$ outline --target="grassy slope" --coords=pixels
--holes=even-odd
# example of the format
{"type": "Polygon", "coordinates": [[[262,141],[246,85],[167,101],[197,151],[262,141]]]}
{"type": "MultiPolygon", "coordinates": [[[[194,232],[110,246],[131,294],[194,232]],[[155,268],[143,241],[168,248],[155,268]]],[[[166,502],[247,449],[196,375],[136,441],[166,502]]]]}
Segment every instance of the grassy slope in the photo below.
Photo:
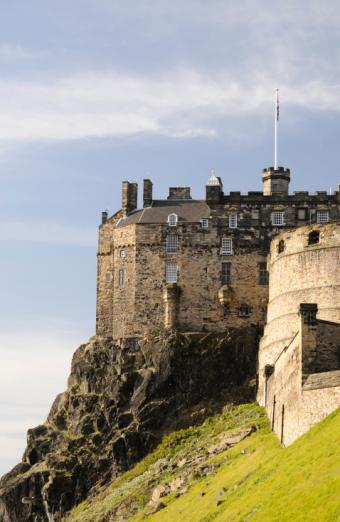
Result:
{"type": "MultiPolygon", "coordinates": [[[[146,520],[150,522],[239,522],[248,520],[266,522],[303,521],[334,522],[340,520],[340,411],[335,412],[288,448],[281,448],[275,435],[270,432],[263,411],[255,405],[242,405],[227,413],[210,418],[200,427],[181,431],[168,436],[159,447],[141,463],[124,475],[89,503],[85,502],[74,511],[68,521],[98,522],[116,506],[128,499],[129,503],[135,506],[135,515],[128,518],[132,522],[146,520]],[[189,458],[203,452],[226,430],[255,424],[261,429],[230,449],[213,458],[206,456],[207,462],[218,462],[222,464],[215,474],[201,478],[193,476],[188,492],[176,499],[173,492],[160,500],[167,506],[150,516],[150,507],[147,503],[152,490],[158,483],[165,483],[181,473],[173,464],[183,457],[189,458]]],[[[117,520],[123,511],[119,511],[109,520],[117,520]]]]}

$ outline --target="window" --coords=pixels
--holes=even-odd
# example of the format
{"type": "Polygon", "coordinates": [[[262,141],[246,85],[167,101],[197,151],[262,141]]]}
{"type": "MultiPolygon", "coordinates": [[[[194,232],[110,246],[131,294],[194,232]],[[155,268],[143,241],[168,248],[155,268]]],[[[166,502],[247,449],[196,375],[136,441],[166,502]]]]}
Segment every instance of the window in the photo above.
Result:
{"type": "Polygon", "coordinates": [[[237,228],[237,214],[235,213],[229,215],[229,228],[237,228]]]}
{"type": "Polygon", "coordinates": [[[242,317],[246,317],[250,316],[251,312],[251,308],[250,306],[246,304],[242,304],[239,308],[239,316],[242,317]]]}
{"type": "Polygon", "coordinates": [[[271,221],[273,226],[279,226],[284,225],[284,212],[280,212],[274,211],[276,212],[272,212],[271,217],[271,221]]]}
{"type": "Polygon", "coordinates": [[[105,277],[105,281],[106,285],[109,285],[111,283],[112,279],[112,273],[110,272],[106,272],[105,277]]]}
{"type": "Polygon", "coordinates": [[[208,228],[209,224],[209,220],[206,218],[202,218],[201,221],[201,228],[208,228]]]}
{"type": "Polygon", "coordinates": [[[297,219],[300,220],[306,220],[306,210],[305,208],[301,208],[297,210],[297,219]]]}
{"type": "Polygon", "coordinates": [[[327,223],[329,220],[329,212],[327,211],[317,211],[317,223],[327,223]]]}
{"type": "Polygon", "coordinates": [[[319,243],[319,231],[313,231],[309,233],[308,238],[308,245],[316,244],[319,243]]]}
{"type": "Polygon", "coordinates": [[[126,257],[126,253],[124,249],[121,249],[120,252],[120,258],[123,259],[126,257]]]}
{"type": "Polygon", "coordinates": [[[285,244],[284,240],[280,240],[277,246],[277,252],[280,253],[284,252],[285,248],[285,244]]]}
{"type": "Polygon", "coordinates": [[[176,253],[178,250],[178,236],[176,235],[168,235],[166,238],[166,252],[169,253],[176,253]]]}
{"type": "Polygon", "coordinates": [[[124,269],[120,269],[119,272],[119,281],[118,281],[120,289],[121,288],[123,288],[125,284],[125,271],[124,269]]]}
{"type": "Polygon", "coordinates": [[[230,238],[222,238],[221,243],[220,255],[231,255],[233,254],[233,250],[232,239],[230,238]]]}
{"type": "Polygon", "coordinates": [[[173,213],[169,215],[167,221],[168,221],[168,225],[171,226],[175,227],[177,224],[178,220],[178,216],[174,213],[173,213]]]}
{"type": "Polygon", "coordinates": [[[177,264],[175,263],[167,263],[166,266],[166,283],[177,283],[177,264]]]}
{"type": "Polygon", "coordinates": [[[261,262],[260,264],[259,262],[259,284],[265,285],[268,284],[269,275],[267,270],[267,266],[265,262],[261,262]]]}
{"type": "Polygon", "coordinates": [[[221,280],[222,284],[231,284],[231,263],[227,262],[223,262],[225,263],[222,263],[221,274],[221,280]]]}
{"type": "Polygon", "coordinates": [[[253,209],[251,213],[252,220],[253,219],[257,219],[255,220],[259,219],[259,210],[257,209],[253,209]]]}

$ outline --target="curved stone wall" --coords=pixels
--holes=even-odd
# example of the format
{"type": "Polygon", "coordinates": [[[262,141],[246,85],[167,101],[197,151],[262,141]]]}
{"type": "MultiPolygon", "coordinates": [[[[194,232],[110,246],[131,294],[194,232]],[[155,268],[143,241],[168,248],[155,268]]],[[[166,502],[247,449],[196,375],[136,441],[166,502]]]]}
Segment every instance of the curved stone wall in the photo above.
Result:
{"type": "Polygon", "coordinates": [[[297,320],[300,303],[318,303],[318,319],[340,322],[340,222],[334,222],[321,225],[310,225],[279,234],[272,242],[268,265],[269,273],[269,299],[266,324],[263,337],[260,344],[259,363],[259,371],[261,376],[265,364],[273,364],[283,348],[290,343],[297,331],[297,320]],[[309,239],[319,239],[314,243],[309,245],[309,239]],[[314,233],[314,238],[309,234],[314,233]]]}

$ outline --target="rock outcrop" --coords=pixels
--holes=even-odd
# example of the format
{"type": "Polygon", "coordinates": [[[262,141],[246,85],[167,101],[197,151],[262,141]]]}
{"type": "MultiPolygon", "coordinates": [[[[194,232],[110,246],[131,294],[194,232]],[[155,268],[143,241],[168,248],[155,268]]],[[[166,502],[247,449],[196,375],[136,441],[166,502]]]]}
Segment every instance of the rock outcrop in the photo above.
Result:
{"type": "Polygon", "coordinates": [[[33,513],[37,513],[37,519],[50,522],[60,520],[61,516],[111,479],[132,466],[147,454],[165,433],[200,422],[205,416],[213,413],[229,400],[234,403],[254,399],[258,333],[255,327],[231,329],[221,334],[185,334],[174,331],[147,339],[129,338],[118,340],[94,337],[75,352],[67,390],[56,398],[45,423],[29,431],[27,445],[22,462],[0,480],[0,522],[24,522],[33,520],[33,513]]]}

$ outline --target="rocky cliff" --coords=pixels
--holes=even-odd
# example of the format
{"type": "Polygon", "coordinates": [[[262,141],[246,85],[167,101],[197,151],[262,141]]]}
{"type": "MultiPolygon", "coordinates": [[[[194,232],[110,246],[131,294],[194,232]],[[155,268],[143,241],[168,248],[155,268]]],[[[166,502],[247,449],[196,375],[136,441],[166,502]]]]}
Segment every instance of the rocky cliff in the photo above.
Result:
{"type": "Polygon", "coordinates": [[[80,347],[74,354],[67,390],[56,398],[46,422],[28,432],[27,446],[22,462],[0,480],[0,522],[24,522],[32,520],[55,521],[93,492],[136,463],[150,451],[165,433],[200,422],[207,416],[219,410],[221,404],[243,402],[254,399],[258,333],[255,327],[231,329],[221,334],[167,332],[147,339],[127,338],[118,341],[110,338],[92,338],[89,343],[80,347]],[[21,503],[25,496],[27,503],[21,503]]]}

